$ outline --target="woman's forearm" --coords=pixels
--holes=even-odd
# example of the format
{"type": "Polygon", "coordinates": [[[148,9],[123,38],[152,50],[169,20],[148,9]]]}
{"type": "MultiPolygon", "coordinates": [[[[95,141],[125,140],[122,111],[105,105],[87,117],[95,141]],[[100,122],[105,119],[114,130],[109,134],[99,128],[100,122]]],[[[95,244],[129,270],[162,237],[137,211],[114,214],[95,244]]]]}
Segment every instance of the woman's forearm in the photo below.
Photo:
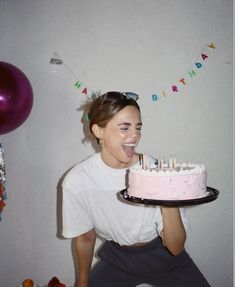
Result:
{"type": "Polygon", "coordinates": [[[161,233],[162,239],[164,244],[169,251],[174,255],[176,255],[183,251],[186,238],[186,233],[182,222],[180,213],[179,208],[171,207],[161,207],[162,216],[163,220],[163,229],[161,233]]]}
{"type": "Polygon", "coordinates": [[[96,233],[93,229],[88,232],[81,235],[76,238],[76,251],[78,260],[79,276],[78,286],[76,287],[87,287],[88,285],[88,281],[89,273],[90,271],[93,258],[94,249],[96,238],[96,233]]]}

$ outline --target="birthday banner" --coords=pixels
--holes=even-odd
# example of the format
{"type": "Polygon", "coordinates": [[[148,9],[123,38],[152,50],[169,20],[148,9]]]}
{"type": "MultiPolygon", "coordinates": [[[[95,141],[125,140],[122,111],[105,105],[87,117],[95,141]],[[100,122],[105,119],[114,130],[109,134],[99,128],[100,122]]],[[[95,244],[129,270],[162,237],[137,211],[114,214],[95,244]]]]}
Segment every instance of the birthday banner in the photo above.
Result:
{"type": "Polygon", "coordinates": [[[1,214],[3,210],[6,205],[5,201],[7,197],[6,195],[5,186],[6,181],[5,168],[4,154],[4,150],[2,145],[0,142],[0,222],[1,220],[1,214]]]}
{"type": "Polygon", "coordinates": [[[90,97],[98,96],[101,93],[98,91],[96,91],[89,88],[80,80],[72,70],[62,59],[58,52],[54,52],[50,60],[50,64],[57,65],[63,65],[67,70],[76,80],[75,84],[74,82],[74,86],[79,92],[79,93],[85,96],[90,97]]]}
{"type": "MultiPolygon", "coordinates": [[[[200,54],[187,71],[173,83],[170,83],[166,86],[162,88],[157,92],[153,92],[149,97],[153,102],[157,102],[161,98],[165,98],[170,95],[179,93],[181,89],[189,84],[192,79],[196,77],[196,76],[205,65],[209,57],[210,50],[215,50],[215,43],[210,43],[201,50],[200,54]]],[[[74,84],[74,88],[76,88],[80,94],[91,98],[96,97],[100,94],[100,91],[96,91],[91,89],[80,80],[67,64],[66,65],[60,56],[57,52],[55,52],[50,60],[50,64],[63,65],[68,71],[76,80],[74,84]]]]}
{"type": "Polygon", "coordinates": [[[170,84],[167,86],[163,88],[158,92],[157,93],[153,93],[151,97],[153,102],[154,101],[158,101],[161,97],[165,98],[169,95],[176,94],[179,92],[182,87],[187,86],[192,78],[196,77],[197,73],[205,66],[205,62],[208,60],[209,56],[208,57],[210,50],[215,50],[215,45],[214,43],[210,43],[201,50],[200,54],[194,62],[190,67],[185,73],[185,74],[176,80],[175,83],[170,84]]]}

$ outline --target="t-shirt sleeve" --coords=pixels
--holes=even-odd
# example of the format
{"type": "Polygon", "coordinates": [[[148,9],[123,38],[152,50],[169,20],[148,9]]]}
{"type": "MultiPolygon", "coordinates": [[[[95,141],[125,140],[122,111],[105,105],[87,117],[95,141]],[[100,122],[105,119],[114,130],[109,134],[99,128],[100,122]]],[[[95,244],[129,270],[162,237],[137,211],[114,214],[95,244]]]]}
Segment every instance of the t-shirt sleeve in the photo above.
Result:
{"type": "Polygon", "coordinates": [[[67,238],[71,238],[76,237],[94,228],[92,217],[89,210],[89,206],[86,201],[86,197],[81,192],[67,188],[68,187],[63,187],[62,211],[63,222],[62,235],[67,238]]]}

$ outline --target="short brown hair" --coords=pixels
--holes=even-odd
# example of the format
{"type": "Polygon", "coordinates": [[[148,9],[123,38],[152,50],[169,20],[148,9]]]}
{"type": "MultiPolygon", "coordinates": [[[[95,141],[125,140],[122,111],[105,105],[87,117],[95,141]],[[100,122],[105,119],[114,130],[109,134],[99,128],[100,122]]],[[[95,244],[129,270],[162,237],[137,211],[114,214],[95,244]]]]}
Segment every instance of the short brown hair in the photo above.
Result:
{"type": "Polygon", "coordinates": [[[137,108],[140,112],[140,108],[136,101],[132,98],[128,97],[127,93],[123,93],[114,91],[111,91],[104,94],[94,98],[89,102],[88,102],[86,106],[86,110],[88,111],[87,116],[89,123],[89,129],[91,133],[92,134],[93,134],[92,129],[92,125],[96,124],[101,127],[105,127],[110,120],[111,119],[120,111],[127,106],[133,106],[137,108]]]}

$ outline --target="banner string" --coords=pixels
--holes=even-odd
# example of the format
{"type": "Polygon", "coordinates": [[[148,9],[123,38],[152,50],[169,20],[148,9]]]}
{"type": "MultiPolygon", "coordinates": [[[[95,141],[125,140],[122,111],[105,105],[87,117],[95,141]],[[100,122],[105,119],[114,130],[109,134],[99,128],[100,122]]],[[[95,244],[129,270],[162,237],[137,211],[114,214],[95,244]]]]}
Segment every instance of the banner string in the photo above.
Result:
{"type": "MultiPolygon", "coordinates": [[[[174,94],[179,92],[181,88],[188,85],[189,81],[196,76],[198,71],[203,67],[204,67],[204,63],[209,57],[207,52],[208,48],[212,50],[216,48],[213,42],[205,46],[201,51],[199,55],[193,63],[181,77],[173,83],[168,85],[164,87],[159,90],[161,92],[155,92],[151,94],[151,98],[153,102],[157,101],[162,97],[166,97],[170,94],[174,94]]],[[[100,93],[100,91],[95,91],[89,88],[83,83],[66,63],[62,59],[60,55],[56,52],[54,52],[50,60],[50,64],[63,65],[70,74],[75,78],[76,82],[74,83],[74,87],[79,90],[80,93],[85,95],[89,97],[97,97],[100,93]]]]}

